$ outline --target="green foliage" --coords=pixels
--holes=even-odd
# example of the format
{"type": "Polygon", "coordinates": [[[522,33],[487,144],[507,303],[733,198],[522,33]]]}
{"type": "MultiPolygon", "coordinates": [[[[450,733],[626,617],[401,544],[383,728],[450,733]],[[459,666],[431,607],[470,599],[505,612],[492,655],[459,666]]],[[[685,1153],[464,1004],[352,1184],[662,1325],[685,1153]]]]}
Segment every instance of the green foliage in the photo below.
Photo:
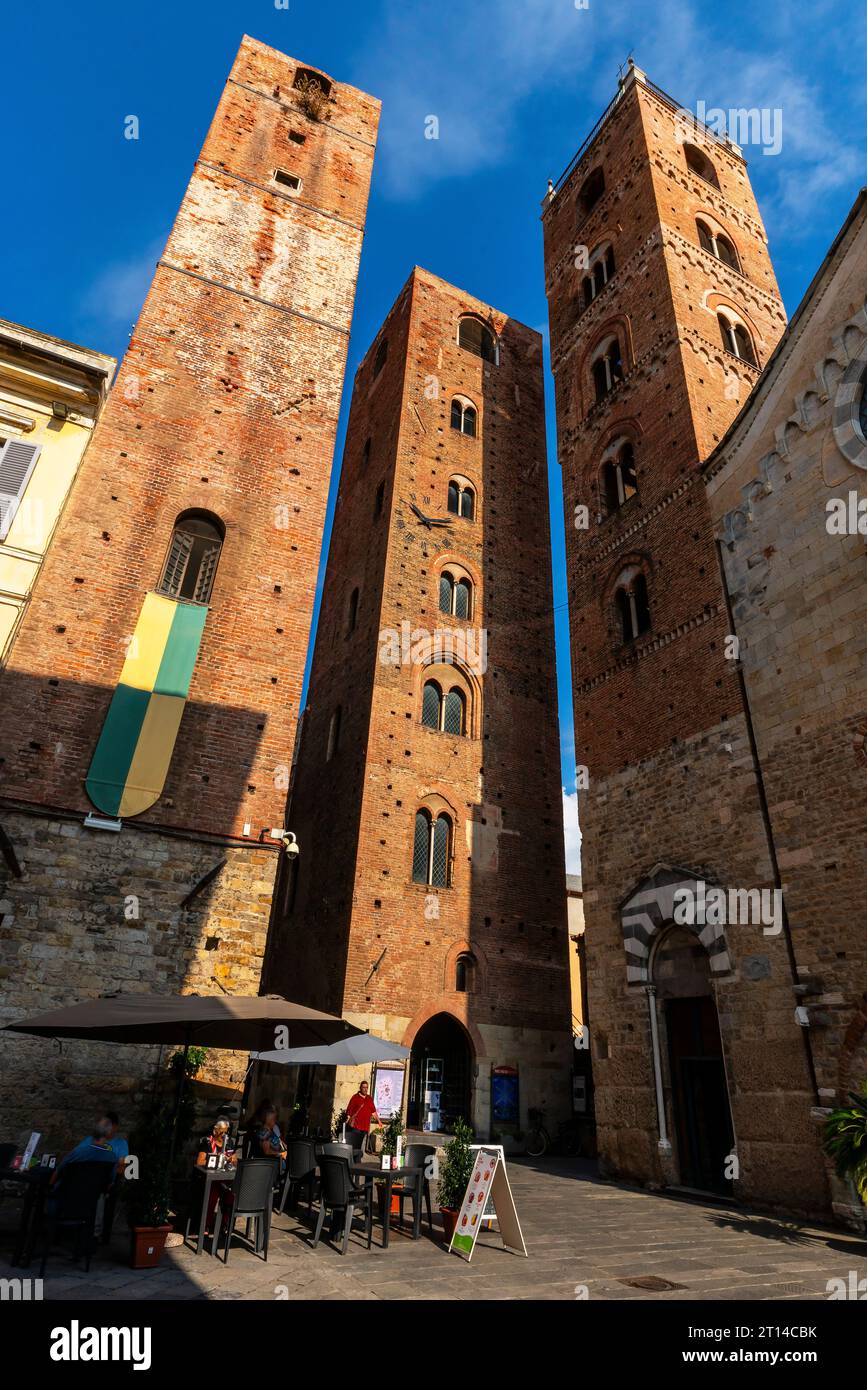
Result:
{"type": "Polygon", "coordinates": [[[835,1162],[838,1176],[852,1180],[863,1203],[867,1206],[867,1078],[861,1083],[860,1094],[850,1093],[852,1105],[835,1109],[828,1118],[825,1125],[824,1145],[826,1151],[835,1162]]]}
{"type": "MultiPolygon", "coordinates": [[[[207,1049],[202,1047],[190,1047],[187,1051],[185,1074],[187,1079],[193,1079],[204,1064],[207,1057],[207,1049]]],[[[179,1049],[169,1059],[168,1068],[172,1075],[179,1079],[185,1058],[183,1049],[179,1049]]]]}
{"type": "Polygon", "coordinates": [[[389,1155],[395,1155],[397,1151],[397,1141],[405,1132],[405,1127],[400,1113],[396,1113],[383,1127],[381,1139],[383,1153],[389,1155]]]}
{"type": "Polygon", "coordinates": [[[345,1108],[334,1112],[331,1124],[331,1139],[336,1142],[339,1141],[344,1126],[347,1122],[347,1112],[345,1108]]]}
{"type": "Polygon", "coordinates": [[[462,1119],[458,1119],[454,1126],[454,1136],[445,1146],[445,1157],[440,1170],[438,1186],[438,1201],[441,1208],[453,1211],[459,1210],[473,1171],[474,1156],[469,1146],[473,1136],[473,1129],[462,1119]]]}

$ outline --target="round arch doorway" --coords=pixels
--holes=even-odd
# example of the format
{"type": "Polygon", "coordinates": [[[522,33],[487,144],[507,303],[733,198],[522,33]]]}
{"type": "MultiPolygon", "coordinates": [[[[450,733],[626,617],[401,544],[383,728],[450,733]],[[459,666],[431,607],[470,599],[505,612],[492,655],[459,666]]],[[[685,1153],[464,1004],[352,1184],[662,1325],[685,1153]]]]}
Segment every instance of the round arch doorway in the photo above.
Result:
{"type": "Polygon", "coordinates": [[[419,1030],[412,1044],[407,1119],[408,1129],[451,1130],[457,1118],[471,1121],[471,1086],[473,1054],[468,1034],[456,1019],[445,1013],[440,1013],[428,1020],[419,1030]]]}
{"type": "Polygon", "coordinates": [[[666,1106],[671,1117],[681,1187],[730,1196],[732,1189],[727,1163],[733,1147],[733,1126],[721,1035],[707,952],[693,931],[681,926],[671,926],[656,943],[651,965],[664,1047],[662,1059],[666,1106]]]}

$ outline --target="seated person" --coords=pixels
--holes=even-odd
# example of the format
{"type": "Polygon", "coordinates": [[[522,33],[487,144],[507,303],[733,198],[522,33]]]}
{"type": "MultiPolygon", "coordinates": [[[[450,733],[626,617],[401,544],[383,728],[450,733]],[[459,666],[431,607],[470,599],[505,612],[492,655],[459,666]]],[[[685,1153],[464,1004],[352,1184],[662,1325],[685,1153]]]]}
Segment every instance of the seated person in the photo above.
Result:
{"type": "Polygon", "coordinates": [[[63,1170],[70,1164],[85,1162],[103,1161],[113,1163],[118,1174],[122,1171],[129,1152],[128,1141],[119,1135],[119,1115],[115,1112],[104,1108],[100,1113],[91,1135],[85,1138],[61,1160],[51,1179],[52,1186],[61,1180],[63,1170]]]}
{"type": "Polygon", "coordinates": [[[225,1155],[232,1162],[235,1156],[229,1153],[229,1121],[223,1116],[219,1116],[214,1123],[209,1134],[204,1136],[199,1140],[197,1152],[197,1165],[204,1165],[209,1154],[225,1155]]]}
{"type": "Polygon", "coordinates": [[[285,1164],[287,1150],[277,1123],[277,1111],[272,1101],[266,1099],[260,1103],[247,1129],[247,1157],[257,1157],[280,1158],[281,1172],[285,1164]]]}

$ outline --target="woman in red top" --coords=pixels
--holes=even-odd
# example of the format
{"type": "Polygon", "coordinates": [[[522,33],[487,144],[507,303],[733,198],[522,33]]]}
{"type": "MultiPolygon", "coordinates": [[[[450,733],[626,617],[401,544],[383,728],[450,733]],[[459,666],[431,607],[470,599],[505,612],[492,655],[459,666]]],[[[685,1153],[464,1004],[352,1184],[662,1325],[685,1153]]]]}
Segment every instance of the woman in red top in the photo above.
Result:
{"type": "Polygon", "coordinates": [[[372,1120],[380,1123],[373,1099],[368,1093],[368,1082],[362,1081],[357,1092],[350,1100],[347,1106],[347,1139],[355,1149],[365,1150],[372,1120]]]}

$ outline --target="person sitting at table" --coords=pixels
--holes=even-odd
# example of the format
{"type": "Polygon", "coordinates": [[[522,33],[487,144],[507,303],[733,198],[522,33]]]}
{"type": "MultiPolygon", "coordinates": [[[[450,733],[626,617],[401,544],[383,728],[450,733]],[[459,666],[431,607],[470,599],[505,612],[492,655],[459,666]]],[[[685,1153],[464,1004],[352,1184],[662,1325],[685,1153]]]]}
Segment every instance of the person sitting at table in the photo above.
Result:
{"type": "Polygon", "coordinates": [[[287,1150],[278,1125],[276,1108],[270,1099],[264,1099],[259,1105],[248,1127],[247,1134],[247,1151],[249,1157],[258,1157],[279,1158],[281,1171],[283,1171],[287,1150]]]}
{"type": "MultiPolygon", "coordinates": [[[[201,1167],[206,1166],[209,1155],[225,1156],[229,1163],[234,1162],[234,1157],[227,1154],[228,1140],[230,1125],[226,1116],[218,1116],[209,1134],[202,1137],[198,1143],[197,1166],[201,1167]]],[[[220,1184],[214,1183],[210,1188],[206,1213],[205,1234],[208,1235],[212,1232],[214,1216],[218,1203],[222,1201],[224,1209],[232,1203],[228,1200],[231,1194],[222,1192],[220,1184]]]]}
{"type": "Polygon", "coordinates": [[[218,1116],[214,1123],[210,1132],[199,1140],[197,1155],[197,1165],[206,1165],[208,1155],[228,1156],[230,1122],[225,1116],[218,1116]]]}
{"type": "Polygon", "coordinates": [[[118,1174],[122,1171],[129,1152],[128,1141],[119,1135],[119,1116],[113,1110],[104,1109],[100,1113],[91,1135],[87,1136],[61,1160],[51,1179],[52,1185],[56,1185],[61,1179],[64,1168],[73,1163],[83,1162],[104,1161],[113,1163],[118,1174]]]}

